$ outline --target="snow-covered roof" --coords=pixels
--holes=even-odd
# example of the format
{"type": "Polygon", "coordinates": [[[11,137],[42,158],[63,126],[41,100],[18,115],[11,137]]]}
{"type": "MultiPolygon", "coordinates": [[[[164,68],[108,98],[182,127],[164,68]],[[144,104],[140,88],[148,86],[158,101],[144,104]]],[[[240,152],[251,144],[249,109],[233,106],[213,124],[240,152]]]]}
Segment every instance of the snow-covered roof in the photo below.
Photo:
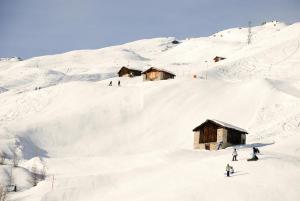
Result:
{"type": "Polygon", "coordinates": [[[214,122],[216,124],[217,124],[222,127],[227,128],[228,128],[242,132],[247,134],[248,132],[244,129],[238,127],[228,123],[223,122],[218,120],[212,119],[207,119],[207,120],[192,130],[194,131],[198,130],[203,124],[209,121],[214,122]]]}
{"type": "Polygon", "coordinates": [[[143,74],[151,70],[155,70],[163,72],[166,72],[175,76],[176,75],[172,72],[161,68],[151,67],[150,68],[142,72],[142,74],[143,74]]]}

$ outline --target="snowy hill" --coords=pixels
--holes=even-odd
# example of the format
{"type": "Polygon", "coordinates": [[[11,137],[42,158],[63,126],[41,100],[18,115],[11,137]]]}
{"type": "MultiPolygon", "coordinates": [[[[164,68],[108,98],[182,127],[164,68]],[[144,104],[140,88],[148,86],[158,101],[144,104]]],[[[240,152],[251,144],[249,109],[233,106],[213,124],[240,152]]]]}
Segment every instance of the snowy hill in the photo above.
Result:
{"type": "MultiPolygon", "coordinates": [[[[15,149],[22,159],[16,183],[22,186],[22,191],[9,194],[9,200],[70,200],[74,201],[89,200],[182,200],[186,201],[227,200],[284,200],[297,201],[300,196],[300,147],[299,143],[300,111],[300,23],[288,25],[274,21],[252,28],[253,39],[251,44],[247,44],[248,28],[235,28],[222,31],[208,37],[184,39],[178,44],[172,43],[176,38],[161,38],[140,40],[122,45],[95,50],[83,50],[33,58],[21,61],[0,60],[0,150],[12,158],[15,149]],[[219,151],[193,150],[193,129],[209,117],[236,125],[248,131],[247,145],[238,147],[239,162],[231,163],[232,147],[219,151]],[[117,78],[117,72],[123,65],[143,70],[151,66],[167,69],[176,74],[176,79],[152,82],[144,82],[141,77],[131,78],[117,78]],[[30,171],[34,165],[43,168],[41,164],[46,164],[48,177],[33,188],[30,182],[30,171]],[[261,150],[260,160],[252,163],[246,161],[254,145],[259,146],[261,150]],[[237,172],[232,178],[225,178],[223,174],[227,163],[232,164],[237,172]],[[216,63],[212,60],[216,55],[227,58],[216,63]],[[115,86],[117,80],[121,80],[121,87],[115,86]],[[114,86],[108,88],[109,81],[113,81],[114,86]],[[36,156],[42,157],[43,161],[39,161],[36,156]]],[[[8,184],[9,167],[0,165],[0,183],[8,184]]]]}

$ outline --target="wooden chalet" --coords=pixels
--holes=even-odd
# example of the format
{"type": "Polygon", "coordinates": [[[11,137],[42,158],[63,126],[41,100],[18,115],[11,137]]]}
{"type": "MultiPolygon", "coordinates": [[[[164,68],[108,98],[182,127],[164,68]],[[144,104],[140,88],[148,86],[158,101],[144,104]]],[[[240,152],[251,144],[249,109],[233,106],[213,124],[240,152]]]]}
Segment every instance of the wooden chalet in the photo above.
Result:
{"type": "Polygon", "coordinates": [[[142,71],[143,76],[143,80],[147,80],[152,81],[159,80],[174,79],[174,78],[176,75],[168,71],[162,69],[154,68],[156,67],[152,67],[147,70],[143,72],[142,71]]]}
{"type": "Polygon", "coordinates": [[[215,62],[219,62],[221,60],[227,59],[224,57],[217,56],[213,59],[215,62]]]}
{"type": "Polygon", "coordinates": [[[142,71],[137,69],[128,68],[124,66],[118,71],[119,78],[120,77],[130,77],[141,76],[142,71]]]}
{"type": "Polygon", "coordinates": [[[173,39],[172,44],[176,44],[174,45],[179,44],[180,44],[180,42],[176,40],[174,40],[173,39]]]}
{"type": "Polygon", "coordinates": [[[214,150],[223,149],[225,148],[233,145],[244,144],[246,143],[246,137],[247,131],[243,129],[230,124],[226,123],[216,120],[211,120],[209,119],[204,122],[195,128],[193,129],[194,133],[194,149],[199,149],[214,150]]]}

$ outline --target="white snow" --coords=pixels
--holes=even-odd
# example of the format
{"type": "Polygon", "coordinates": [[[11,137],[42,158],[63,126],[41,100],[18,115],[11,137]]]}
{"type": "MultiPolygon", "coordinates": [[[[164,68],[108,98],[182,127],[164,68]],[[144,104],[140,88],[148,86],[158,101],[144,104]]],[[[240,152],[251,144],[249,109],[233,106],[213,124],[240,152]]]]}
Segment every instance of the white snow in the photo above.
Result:
{"type": "Polygon", "coordinates": [[[104,201],[121,200],[208,201],[231,200],[298,201],[300,196],[300,68],[300,23],[289,25],[277,22],[271,22],[253,28],[253,42],[247,46],[247,28],[235,28],[222,31],[208,37],[186,39],[177,44],[172,44],[173,38],[161,38],[141,40],[122,45],[95,50],[83,50],[33,58],[22,61],[0,61],[0,150],[8,155],[5,165],[0,165],[0,183],[6,184],[13,151],[17,148],[21,159],[19,168],[14,168],[16,173],[14,182],[21,187],[21,192],[9,193],[9,201],[56,201],[60,200],[71,201],[99,200],[104,201]],[[238,162],[231,162],[232,147],[219,151],[193,150],[193,129],[207,119],[217,119],[240,127],[248,132],[246,146],[238,146],[238,162]],[[123,66],[145,70],[152,66],[168,70],[176,74],[175,79],[151,82],[143,82],[142,77],[128,78],[118,78],[116,73],[123,66]],[[30,171],[33,166],[41,170],[46,167],[48,177],[32,188],[30,171]],[[247,162],[253,145],[259,147],[261,154],[257,162],[247,162]],[[227,162],[237,171],[231,178],[226,178],[224,174],[227,162]],[[215,63],[212,59],[219,54],[227,59],[215,63]],[[117,80],[121,80],[121,87],[116,86],[117,80]],[[109,81],[113,81],[113,87],[108,86],[109,81]],[[201,77],[206,79],[193,78],[194,76],[201,77]]]}

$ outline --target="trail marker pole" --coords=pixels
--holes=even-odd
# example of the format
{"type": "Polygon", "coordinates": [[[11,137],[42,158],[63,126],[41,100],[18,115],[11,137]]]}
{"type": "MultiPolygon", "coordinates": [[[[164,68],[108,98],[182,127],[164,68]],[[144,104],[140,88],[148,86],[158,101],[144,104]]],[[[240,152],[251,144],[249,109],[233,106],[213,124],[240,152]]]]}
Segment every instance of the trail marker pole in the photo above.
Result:
{"type": "Polygon", "coordinates": [[[52,177],[52,190],[53,192],[54,184],[54,174],[52,177]]]}
{"type": "Polygon", "coordinates": [[[248,45],[251,44],[252,40],[252,34],[251,25],[251,21],[249,21],[248,24],[248,45]]]}

